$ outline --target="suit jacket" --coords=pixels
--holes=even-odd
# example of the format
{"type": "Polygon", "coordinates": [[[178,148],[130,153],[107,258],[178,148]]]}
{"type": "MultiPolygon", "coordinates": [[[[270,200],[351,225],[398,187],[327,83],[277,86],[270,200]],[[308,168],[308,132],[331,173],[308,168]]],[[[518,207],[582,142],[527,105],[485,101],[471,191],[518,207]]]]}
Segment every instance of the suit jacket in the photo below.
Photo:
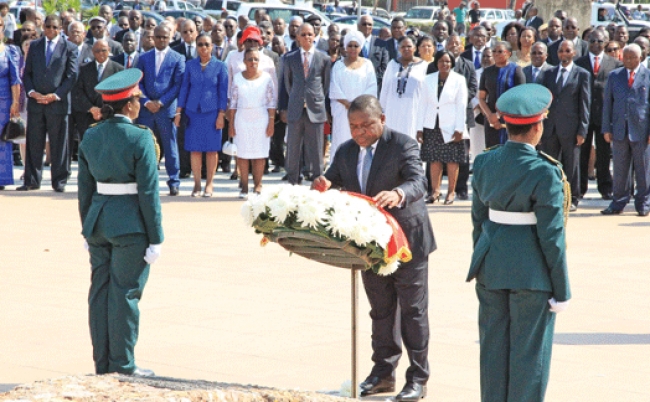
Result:
{"type": "MultiPolygon", "coordinates": [[[[125,52],[122,52],[122,53],[115,55],[110,58],[111,60],[116,62],[121,65],[125,68],[127,67],[127,56],[125,52]]],[[[140,53],[141,52],[135,51],[131,65],[131,68],[135,68],[137,65],[139,59],[140,53]]]]}
{"type": "Polygon", "coordinates": [[[309,73],[307,77],[304,76],[304,71],[301,50],[287,54],[284,63],[284,85],[288,94],[287,117],[289,122],[294,122],[300,119],[305,104],[310,122],[317,123],[323,123],[327,121],[327,114],[325,104],[325,99],[328,95],[331,64],[329,56],[322,52],[318,51],[314,52],[309,68],[309,73]]]}
{"type": "MultiPolygon", "coordinates": [[[[109,46],[110,52],[110,56],[114,56],[123,52],[123,48],[121,44],[121,42],[118,42],[114,40],[109,37],[107,37],[103,39],[106,40],[109,46]]],[[[85,43],[87,44],[92,48],[94,42],[93,38],[89,38],[91,39],[86,39],[85,43]]]]}
{"type": "Polygon", "coordinates": [[[376,72],[376,76],[378,88],[378,94],[380,94],[383,77],[389,60],[389,55],[387,50],[384,46],[383,41],[376,36],[372,34],[369,39],[367,38],[369,42],[368,49],[368,59],[371,61],[376,72]]]}
{"type": "Polygon", "coordinates": [[[213,44],[213,48],[212,55],[218,58],[221,61],[225,61],[228,55],[231,51],[236,50],[236,47],[232,45],[227,45],[224,41],[222,54],[218,57],[217,56],[216,47],[217,46],[213,44]]]}
{"type": "Polygon", "coordinates": [[[226,64],[213,57],[209,64],[202,70],[200,58],[197,57],[187,62],[185,68],[184,76],[178,99],[178,107],[195,112],[199,112],[226,111],[228,100],[228,77],[226,64]]]}
{"type": "Polygon", "coordinates": [[[169,49],[162,63],[158,76],[155,72],[155,61],[156,49],[151,51],[141,54],[138,61],[137,68],[143,71],[144,76],[139,85],[143,96],[141,100],[142,107],[140,113],[141,116],[146,116],[152,114],[143,106],[150,100],[160,100],[164,105],[158,113],[164,113],[170,118],[174,118],[178,95],[179,94],[185,68],[184,56],[170,49],[169,49]]]}
{"type": "Polygon", "coordinates": [[[101,96],[94,88],[101,81],[120,71],[124,70],[123,66],[111,60],[108,60],[103,72],[100,80],[98,79],[97,62],[92,62],[80,67],[78,78],[76,83],[72,91],[71,99],[72,103],[72,111],[80,113],[89,113],[90,107],[103,107],[103,102],[101,96]]]}
{"type": "Polygon", "coordinates": [[[438,95],[439,72],[427,75],[422,85],[420,100],[417,116],[416,129],[423,132],[423,128],[428,128],[432,129],[436,127],[436,121],[437,119],[441,130],[446,143],[450,140],[455,131],[467,134],[466,125],[466,114],[461,111],[466,110],[468,102],[468,94],[467,83],[464,77],[458,73],[451,71],[439,96],[438,95]]]}
{"type": "MultiPolygon", "coordinates": [[[[554,43],[548,47],[548,52],[547,63],[556,66],[560,64],[558,53],[559,47],[563,40],[559,40],[554,43]]],[[[589,43],[581,39],[580,38],[575,46],[575,52],[574,61],[581,57],[585,56],[589,53],[588,44],[589,43]]]]}
{"type": "Polygon", "coordinates": [[[385,41],[380,39],[377,40],[377,44],[382,46],[387,50],[389,58],[389,61],[394,59],[399,56],[398,55],[398,51],[397,46],[395,43],[395,39],[394,41],[392,37],[385,41]]]}
{"type": "Polygon", "coordinates": [[[551,68],[553,67],[549,65],[549,64],[545,62],[540,68],[540,70],[537,76],[537,79],[533,82],[533,68],[532,64],[527,66],[522,69],[526,78],[526,83],[539,83],[542,81],[545,72],[551,68]]]}
{"type": "Polygon", "coordinates": [[[563,191],[562,170],[558,163],[552,161],[525,144],[509,141],[504,145],[475,157],[471,215],[473,226],[473,241],[474,249],[467,281],[474,279],[488,289],[529,289],[551,292],[557,301],[567,301],[571,296],[567,271],[566,248],[566,231],[564,225],[563,191]],[[504,225],[489,220],[489,209],[510,212],[533,212],[537,219],[537,225],[504,225]],[[519,252],[512,252],[514,244],[519,252]]]}
{"type": "Polygon", "coordinates": [[[161,207],[159,197],[157,163],[155,144],[151,130],[133,124],[125,117],[114,117],[97,124],[88,130],[79,146],[79,171],[78,176],[79,188],[78,195],[83,237],[87,238],[92,235],[98,222],[106,237],[115,237],[126,234],[143,233],[147,235],[150,244],[160,244],[164,239],[161,222],[161,207]],[[116,183],[137,183],[139,193],[135,195],[101,195],[96,192],[97,182],[116,183]]]}
{"type": "Polygon", "coordinates": [[[623,66],[620,61],[607,55],[603,52],[599,61],[600,65],[598,74],[594,74],[591,62],[590,55],[584,56],[576,60],[575,64],[587,70],[590,74],[591,101],[590,124],[600,127],[602,123],[602,113],[605,90],[610,73],[615,69],[623,66]]]}
{"type": "Polygon", "coordinates": [[[529,26],[535,28],[537,31],[542,24],[543,26],[544,21],[541,17],[537,16],[533,17],[529,18],[531,19],[526,20],[525,25],[527,27],[529,26]]]}
{"type": "Polygon", "coordinates": [[[95,60],[94,56],[92,52],[92,45],[87,44],[89,43],[84,42],[79,50],[78,61],[79,66],[82,66],[91,62],[95,60]]]}
{"type": "Polygon", "coordinates": [[[328,53],[329,47],[328,41],[327,38],[320,36],[322,37],[318,37],[317,46],[316,44],[316,49],[322,52],[327,53],[328,53]]]}
{"type": "Polygon", "coordinates": [[[23,78],[26,95],[32,90],[42,94],[55,93],[60,100],[47,105],[39,104],[30,97],[28,101],[28,113],[36,113],[68,114],[68,96],[77,78],[78,70],[77,62],[78,54],[78,47],[62,38],[59,39],[53,51],[49,65],[46,65],[45,51],[46,47],[46,36],[32,42],[26,59],[23,78]]]}
{"type": "MultiPolygon", "coordinates": [[[[466,125],[471,128],[475,126],[475,121],[473,109],[471,100],[476,97],[478,90],[478,82],[476,76],[476,71],[472,62],[463,57],[458,57],[455,62],[455,66],[453,71],[465,77],[468,100],[466,110],[466,125]]],[[[432,61],[427,68],[427,75],[431,74],[437,71],[437,67],[432,61]]]]}
{"type": "MultiPolygon", "coordinates": [[[[115,36],[115,41],[121,44],[123,40],[123,36],[128,32],[130,31],[130,28],[128,28],[117,32],[117,34],[115,36]]],[[[141,29],[141,34],[142,32],[142,27],[141,29]]],[[[137,39],[137,36],[136,37],[137,39]]],[[[139,43],[138,44],[139,46],[139,43]]],[[[170,45],[171,47],[171,44],[170,45]]]]}
{"type": "MultiPolygon", "coordinates": [[[[184,41],[179,44],[175,46],[170,46],[171,49],[180,54],[183,56],[183,60],[186,62],[188,61],[186,53],[186,48],[185,43],[184,41]]],[[[196,58],[197,56],[198,58],[198,53],[196,53],[196,46],[195,49],[195,54],[197,54],[196,58]]]]}
{"type": "Polygon", "coordinates": [[[635,77],[632,89],[628,85],[628,71],[624,67],[616,69],[610,73],[605,92],[604,98],[601,129],[603,133],[608,132],[612,133],[614,140],[621,141],[628,135],[631,141],[647,141],[649,126],[648,121],[649,117],[648,90],[650,83],[650,70],[641,65],[635,77]]]}
{"type": "Polygon", "coordinates": [[[541,83],[552,92],[553,97],[548,116],[544,123],[544,137],[555,132],[561,138],[569,138],[578,135],[586,137],[589,124],[589,120],[591,97],[590,80],[589,73],[584,69],[574,64],[563,87],[559,88],[556,81],[561,67],[556,66],[546,71],[541,83]]]}
{"type": "Polygon", "coordinates": [[[275,66],[276,73],[279,69],[279,58],[278,54],[273,51],[266,48],[262,48],[262,53],[266,55],[272,59],[275,66]]]}
{"type": "MultiPolygon", "coordinates": [[[[403,207],[386,209],[399,223],[407,238],[415,261],[424,259],[436,249],[436,245],[424,200],[426,193],[426,179],[422,168],[419,147],[415,139],[391,130],[385,127],[382,135],[377,144],[366,186],[366,195],[374,196],[380,192],[393,190],[398,188],[402,190],[404,195],[403,207]]],[[[357,165],[360,148],[358,144],[352,140],[348,140],[339,147],[330,166],[325,174],[326,178],[331,181],[333,186],[354,192],[360,193],[361,189],[357,173],[357,165]]]]}

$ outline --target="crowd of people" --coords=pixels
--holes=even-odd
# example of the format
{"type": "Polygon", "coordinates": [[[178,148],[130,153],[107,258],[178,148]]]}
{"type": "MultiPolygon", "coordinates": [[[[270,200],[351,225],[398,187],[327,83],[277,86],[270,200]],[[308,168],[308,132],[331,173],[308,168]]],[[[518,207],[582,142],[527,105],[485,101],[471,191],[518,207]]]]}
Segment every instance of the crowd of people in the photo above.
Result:
{"type": "MultiPolygon", "coordinates": [[[[636,210],[644,217],[648,212],[648,157],[634,136],[613,135],[630,127],[612,125],[624,112],[624,121],[632,112],[645,122],[648,105],[631,110],[613,107],[624,90],[607,81],[610,73],[620,67],[636,72],[627,91],[649,86],[644,80],[650,49],[650,29],[644,29],[631,45],[626,26],[591,27],[581,34],[577,20],[560,10],[545,24],[534,4],[516,13],[522,17],[497,32],[489,21],[477,22],[470,12],[478,6],[475,1],[468,11],[464,3],[451,11],[443,8],[429,35],[409,27],[402,17],[392,19],[389,37],[373,35],[374,21],[368,14],[359,18],[356,30],[330,24],[326,40],[318,15],[272,20],[264,10],[257,11],[254,19],[227,17],[219,21],[197,17],[192,20],[168,18],[161,24],[143,18],[139,10],[122,11],[113,24],[113,10],[105,4],[89,22],[87,32],[73,10],[44,18],[31,9],[23,9],[20,28],[14,31],[4,50],[4,106],[7,118],[22,115],[27,123],[27,142],[18,146],[25,169],[22,191],[40,188],[43,163],[50,164],[54,191],[64,191],[78,147],[86,129],[100,120],[101,99],[92,87],[121,69],[142,69],[142,109],[137,121],[153,130],[162,148],[170,195],[178,195],[180,180],[194,176],[193,196],[211,196],[217,167],[239,182],[243,199],[249,192],[248,175],[253,173],[253,192],[260,192],[264,173],[287,171],[284,179],[293,184],[318,177],[342,143],[350,138],[347,110],[352,99],[367,93],[378,97],[389,128],[418,139],[429,178],[429,204],[441,200],[440,179],[445,170],[450,181],[444,204],[467,198],[470,161],[484,149],[506,142],[505,124],[494,106],[501,95],[511,87],[532,82],[548,87],[554,95],[539,149],[561,160],[573,194],[571,210],[576,210],[591,177],[596,179],[602,199],[614,201],[603,213],[619,213],[635,188],[636,210]],[[220,152],[227,139],[237,145],[238,159],[232,168],[231,157],[220,152]],[[609,167],[613,153],[614,177],[609,167]]],[[[12,185],[11,145],[3,145],[1,185],[12,185]]]]}

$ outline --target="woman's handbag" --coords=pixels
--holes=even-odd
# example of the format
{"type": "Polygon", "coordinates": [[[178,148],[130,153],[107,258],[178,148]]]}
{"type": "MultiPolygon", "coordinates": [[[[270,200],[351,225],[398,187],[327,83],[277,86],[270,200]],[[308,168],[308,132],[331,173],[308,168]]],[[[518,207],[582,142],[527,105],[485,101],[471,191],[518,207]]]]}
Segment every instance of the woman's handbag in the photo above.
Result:
{"type": "Polygon", "coordinates": [[[223,144],[222,152],[227,155],[234,156],[238,155],[237,154],[237,148],[235,144],[230,141],[230,139],[223,144]]]}
{"type": "Polygon", "coordinates": [[[26,135],[26,131],[25,122],[19,117],[11,118],[4,128],[2,134],[0,138],[2,141],[9,142],[25,139],[26,135]]]}

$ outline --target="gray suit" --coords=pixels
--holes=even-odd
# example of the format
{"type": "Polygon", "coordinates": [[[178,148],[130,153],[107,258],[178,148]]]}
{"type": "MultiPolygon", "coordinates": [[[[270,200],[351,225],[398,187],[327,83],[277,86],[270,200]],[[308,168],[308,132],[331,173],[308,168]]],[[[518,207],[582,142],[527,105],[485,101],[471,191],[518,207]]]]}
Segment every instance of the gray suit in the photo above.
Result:
{"type": "Polygon", "coordinates": [[[90,62],[94,61],[94,56],[92,52],[92,46],[87,43],[83,43],[81,47],[79,48],[78,63],[79,67],[80,67],[90,62]]]}
{"type": "MultiPolygon", "coordinates": [[[[306,166],[311,168],[312,176],[320,176],[322,172],[323,139],[323,127],[327,119],[325,100],[327,96],[329,85],[331,62],[327,55],[313,47],[309,52],[313,54],[310,62],[308,75],[305,77],[303,66],[303,52],[300,50],[287,54],[284,61],[284,84],[288,97],[286,110],[288,122],[287,153],[285,168],[287,172],[289,183],[294,184],[299,182],[300,158],[304,149],[306,166]]],[[[284,109],[281,104],[280,110],[284,109]]]]}
{"type": "Polygon", "coordinates": [[[378,91],[380,94],[383,77],[389,60],[389,54],[382,41],[376,35],[371,35],[370,38],[366,38],[368,45],[368,52],[367,56],[363,54],[364,52],[362,49],[362,56],[367,58],[371,61],[376,72],[378,91]]]}
{"type": "Polygon", "coordinates": [[[526,78],[526,83],[541,83],[545,71],[549,70],[552,66],[545,62],[540,68],[540,71],[539,71],[535,80],[533,80],[533,66],[529,65],[523,68],[522,71],[523,71],[526,78]]]}
{"type": "Polygon", "coordinates": [[[225,61],[227,56],[231,51],[236,50],[236,47],[232,45],[229,45],[224,42],[222,48],[221,52],[217,52],[216,46],[217,45],[213,44],[213,48],[212,55],[214,56],[221,61],[225,61]],[[217,54],[220,53],[220,55],[217,54]]]}

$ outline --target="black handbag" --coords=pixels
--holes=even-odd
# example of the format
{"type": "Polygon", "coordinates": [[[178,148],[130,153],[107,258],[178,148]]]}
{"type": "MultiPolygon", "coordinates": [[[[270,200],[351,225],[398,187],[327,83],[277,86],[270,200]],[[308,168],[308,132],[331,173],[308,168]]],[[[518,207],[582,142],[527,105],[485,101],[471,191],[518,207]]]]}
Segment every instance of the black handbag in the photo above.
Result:
{"type": "Polygon", "coordinates": [[[2,134],[0,138],[2,141],[9,142],[25,139],[26,135],[26,131],[25,122],[19,117],[15,118],[11,118],[4,128],[2,134]]]}

